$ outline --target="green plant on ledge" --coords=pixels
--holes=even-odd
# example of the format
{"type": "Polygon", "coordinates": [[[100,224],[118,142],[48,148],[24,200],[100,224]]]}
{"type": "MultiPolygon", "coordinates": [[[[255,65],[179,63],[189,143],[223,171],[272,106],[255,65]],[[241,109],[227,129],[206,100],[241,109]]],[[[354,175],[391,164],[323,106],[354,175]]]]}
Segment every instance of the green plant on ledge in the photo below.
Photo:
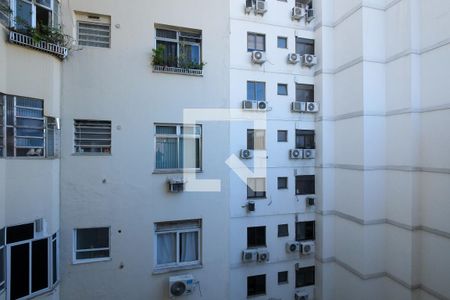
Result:
{"type": "Polygon", "coordinates": [[[156,48],[152,50],[152,66],[173,67],[177,67],[185,69],[191,69],[202,70],[206,63],[202,62],[198,63],[191,60],[182,55],[179,59],[175,56],[171,56],[165,57],[164,55],[165,47],[161,45],[156,48]]]}
{"type": "Polygon", "coordinates": [[[23,34],[28,35],[32,38],[34,42],[45,42],[54,44],[70,49],[73,41],[72,37],[68,35],[63,33],[62,29],[58,27],[53,27],[41,24],[40,24],[35,28],[28,26],[22,26],[22,28],[17,30],[15,29],[11,29],[23,34]]]}

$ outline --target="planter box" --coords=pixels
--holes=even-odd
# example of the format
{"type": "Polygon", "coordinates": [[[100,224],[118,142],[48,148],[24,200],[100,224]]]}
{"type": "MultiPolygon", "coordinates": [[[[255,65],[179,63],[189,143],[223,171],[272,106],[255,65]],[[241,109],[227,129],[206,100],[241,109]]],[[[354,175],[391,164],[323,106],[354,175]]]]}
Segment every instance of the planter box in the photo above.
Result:
{"type": "Polygon", "coordinates": [[[152,67],[154,72],[167,73],[180,74],[185,75],[198,76],[202,76],[203,74],[203,70],[199,69],[191,69],[175,67],[161,66],[157,65],[152,67]]]}
{"type": "Polygon", "coordinates": [[[68,49],[64,47],[54,44],[43,41],[38,42],[34,41],[31,37],[14,31],[9,31],[9,42],[16,44],[21,45],[51,54],[63,59],[68,55],[68,49]]]}

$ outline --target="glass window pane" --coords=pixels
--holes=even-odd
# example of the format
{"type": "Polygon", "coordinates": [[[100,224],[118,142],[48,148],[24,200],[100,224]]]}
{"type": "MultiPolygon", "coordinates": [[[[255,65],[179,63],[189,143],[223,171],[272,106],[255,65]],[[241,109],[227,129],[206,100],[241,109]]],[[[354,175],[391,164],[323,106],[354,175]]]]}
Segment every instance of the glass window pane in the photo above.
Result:
{"type": "Polygon", "coordinates": [[[255,50],[256,45],[256,41],[255,34],[248,33],[247,36],[247,46],[248,50],[255,50]]]}
{"type": "Polygon", "coordinates": [[[109,228],[89,228],[87,229],[77,229],[76,233],[77,235],[77,250],[85,249],[104,248],[109,248],[109,228]]]}
{"type": "Polygon", "coordinates": [[[16,3],[16,12],[15,25],[17,29],[25,29],[31,26],[32,22],[32,4],[25,2],[21,0],[17,0],[16,3]]]}
{"type": "Polygon", "coordinates": [[[52,243],[52,281],[54,285],[57,282],[58,278],[58,253],[57,244],[57,240],[53,240],[52,243]]]}
{"type": "Polygon", "coordinates": [[[255,100],[264,101],[265,101],[265,83],[263,82],[257,82],[256,85],[256,95],[255,100]]]}
{"type": "Polygon", "coordinates": [[[76,259],[91,259],[102,258],[106,258],[110,256],[109,251],[110,250],[96,250],[94,251],[89,251],[77,252],[76,255],[76,259]]]}
{"type": "Polygon", "coordinates": [[[247,100],[256,100],[255,86],[255,82],[251,81],[247,81],[247,100]]]}
{"type": "Polygon", "coordinates": [[[288,93],[287,89],[287,85],[285,84],[278,84],[277,87],[277,91],[278,95],[287,95],[288,93]]]}
{"type": "MultiPolygon", "coordinates": [[[[5,248],[0,248],[0,284],[5,281],[5,248]]],[[[0,289],[1,291],[1,286],[0,289]]]]}
{"type": "Polygon", "coordinates": [[[176,126],[156,126],[156,133],[159,134],[176,134],[176,126]]]}
{"type": "Polygon", "coordinates": [[[287,48],[287,38],[283,37],[278,37],[277,42],[277,44],[278,48],[287,48]]]}
{"type": "Polygon", "coordinates": [[[156,138],[156,169],[173,169],[178,168],[178,142],[177,138],[156,138]]]}
{"type": "Polygon", "coordinates": [[[184,232],[179,235],[180,239],[179,243],[180,247],[179,252],[180,258],[180,262],[184,262],[197,261],[199,256],[198,255],[198,232],[184,232]]]}
{"type": "Polygon", "coordinates": [[[265,130],[254,130],[254,149],[257,150],[264,150],[265,148],[265,130]]]}
{"type": "Polygon", "coordinates": [[[256,38],[256,50],[263,51],[265,51],[265,36],[263,35],[257,35],[256,38]]]}
{"type": "Polygon", "coordinates": [[[162,264],[175,263],[176,261],[176,233],[168,233],[164,234],[158,234],[157,237],[157,264],[162,264]]]}
{"type": "Polygon", "coordinates": [[[40,239],[42,240],[33,241],[32,244],[32,292],[36,292],[48,288],[49,284],[48,277],[48,264],[49,266],[48,257],[48,239],[40,239]]]}

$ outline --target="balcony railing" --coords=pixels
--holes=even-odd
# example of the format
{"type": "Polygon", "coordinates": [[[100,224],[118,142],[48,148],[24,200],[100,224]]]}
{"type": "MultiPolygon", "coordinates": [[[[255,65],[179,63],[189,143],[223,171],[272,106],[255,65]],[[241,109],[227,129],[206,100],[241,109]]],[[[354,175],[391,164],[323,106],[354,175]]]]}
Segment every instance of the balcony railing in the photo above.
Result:
{"type": "Polygon", "coordinates": [[[17,32],[11,31],[9,33],[9,41],[12,43],[17,44],[36,49],[40,51],[46,52],[56,56],[60,58],[60,59],[64,59],[68,54],[68,49],[65,47],[43,41],[34,41],[32,37],[17,32]]]}
{"type": "Polygon", "coordinates": [[[154,72],[169,73],[186,75],[197,76],[202,76],[203,74],[203,70],[201,69],[191,69],[187,68],[173,67],[156,65],[152,67],[154,72]]]}

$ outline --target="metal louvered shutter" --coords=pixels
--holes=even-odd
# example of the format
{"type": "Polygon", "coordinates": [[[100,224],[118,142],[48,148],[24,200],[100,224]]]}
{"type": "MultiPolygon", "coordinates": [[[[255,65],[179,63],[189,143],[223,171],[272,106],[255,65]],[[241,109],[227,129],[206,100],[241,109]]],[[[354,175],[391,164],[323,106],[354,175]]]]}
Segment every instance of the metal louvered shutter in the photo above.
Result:
{"type": "Polygon", "coordinates": [[[97,47],[110,48],[110,39],[111,29],[110,24],[103,24],[84,22],[78,21],[78,44],[80,45],[97,47]]]}

